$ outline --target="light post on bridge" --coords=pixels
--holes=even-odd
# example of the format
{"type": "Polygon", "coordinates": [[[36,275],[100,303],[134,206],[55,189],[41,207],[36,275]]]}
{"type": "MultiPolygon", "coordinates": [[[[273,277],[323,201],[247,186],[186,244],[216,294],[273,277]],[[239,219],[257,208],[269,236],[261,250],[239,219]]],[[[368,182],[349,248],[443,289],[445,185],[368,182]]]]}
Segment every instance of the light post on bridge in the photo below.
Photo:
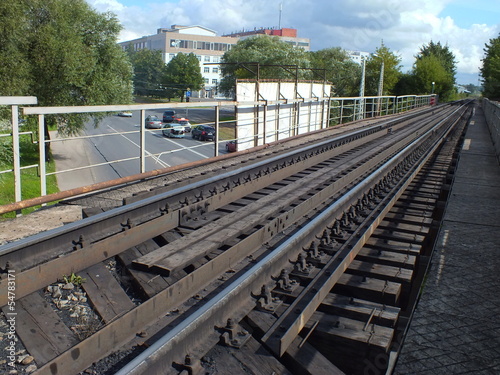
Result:
{"type": "Polygon", "coordinates": [[[364,119],[364,102],[365,82],[365,72],[366,64],[365,59],[362,55],[361,59],[362,71],[360,87],[360,91],[359,95],[360,97],[359,102],[359,106],[358,119],[364,119]]]}
{"type": "Polygon", "coordinates": [[[379,115],[380,115],[380,109],[381,97],[383,94],[384,74],[384,62],[382,58],[382,60],[380,73],[378,89],[377,97],[378,95],[377,103],[377,107],[376,114],[379,115]]]}

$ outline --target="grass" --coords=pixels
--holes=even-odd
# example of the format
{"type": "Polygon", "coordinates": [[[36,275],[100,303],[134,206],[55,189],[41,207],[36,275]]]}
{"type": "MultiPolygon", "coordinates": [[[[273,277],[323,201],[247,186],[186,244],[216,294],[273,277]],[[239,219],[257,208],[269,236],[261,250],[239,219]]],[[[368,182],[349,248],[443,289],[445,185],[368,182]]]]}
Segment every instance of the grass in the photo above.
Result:
{"type": "MultiPolygon", "coordinates": [[[[38,168],[21,169],[21,197],[24,200],[41,196],[40,180],[38,168]]],[[[38,164],[38,145],[31,142],[31,138],[27,136],[21,136],[20,147],[20,159],[21,167],[31,165],[38,164]]],[[[0,205],[10,204],[15,202],[15,189],[14,172],[0,173],[0,205]]],[[[6,170],[13,169],[12,154],[11,148],[12,141],[11,137],[1,138],[0,153],[0,170],[6,170]]],[[[55,175],[47,176],[47,194],[58,192],[57,180],[55,175]]],[[[46,162],[46,167],[47,173],[55,172],[55,162],[46,162]]],[[[12,212],[6,214],[0,215],[0,220],[10,218],[16,217],[16,213],[12,212]]],[[[35,207],[27,208],[22,210],[22,214],[26,214],[40,208],[40,205],[35,207]]]]}
{"type": "Polygon", "coordinates": [[[219,124],[219,139],[222,140],[231,140],[236,138],[235,116],[221,116],[219,120],[223,123],[219,124]],[[232,122],[227,122],[227,121],[231,121],[232,122]]]}

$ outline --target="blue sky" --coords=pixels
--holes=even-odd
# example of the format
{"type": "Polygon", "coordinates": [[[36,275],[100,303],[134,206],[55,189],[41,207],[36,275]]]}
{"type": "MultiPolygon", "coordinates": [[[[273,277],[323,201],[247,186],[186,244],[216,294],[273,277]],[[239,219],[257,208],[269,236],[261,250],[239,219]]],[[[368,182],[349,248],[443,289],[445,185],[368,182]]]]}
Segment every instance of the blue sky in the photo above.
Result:
{"type": "Polygon", "coordinates": [[[447,45],[455,55],[457,61],[457,82],[478,84],[478,74],[485,44],[500,35],[500,0],[301,0],[151,0],[85,0],[98,11],[110,11],[116,14],[124,28],[120,35],[120,41],[129,40],[156,33],[157,28],[175,25],[202,25],[221,34],[259,27],[278,27],[280,20],[280,4],[282,4],[280,27],[297,28],[299,37],[309,38],[313,50],[333,47],[372,52],[383,42],[391,51],[400,56],[404,72],[411,69],[415,56],[422,46],[432,41],[447,45]]]}
{"type": "Polygon", "coordinates": [[[494,25],[500,23],[500,2],[493,0],[462,0],[460,1],[454,1],[447,5],[441,13],[440,16],[446,17],[447,16],[451,17],[459,27],[468,28],[477,23],[483,23],[489,25],[494,25]]]}

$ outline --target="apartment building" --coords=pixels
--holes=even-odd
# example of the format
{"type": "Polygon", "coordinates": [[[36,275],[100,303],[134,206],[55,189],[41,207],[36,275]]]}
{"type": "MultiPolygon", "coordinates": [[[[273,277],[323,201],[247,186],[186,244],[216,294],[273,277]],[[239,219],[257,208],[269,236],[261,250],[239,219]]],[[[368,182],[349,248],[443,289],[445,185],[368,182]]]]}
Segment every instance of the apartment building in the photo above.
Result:
{"type": "Polygon", "coordinates": [[[135,50],[148,49],[162,51],[163,60],[167,64],[177,53],[194,53],[200,62],[200,70],[205,82],[205,88],[199,92],[193,92],[191,96],[213,98],[218,94],[217,89],[221,79],[219,62],[224,53],[237,43],[239,39],[257,35],[268,35],[280,37],[284,41],[298,47],[308,50],[310,45],[309,39],[296,37],[298,31],[294,29],[256,29],[249,31],[221,36],[217,36],[216,32],[203,26],[188,26],[172,25],[171,28],[158,28],[156,34],[120,43],[125,50],[131,44],[135,50]]]}
{"type": "Polygon", "coordinates": [[[143,49],[158,50],[162,51],[162,55],[163,59],[166,64],[178,53],[194,53],[198,58],[200,62],[200,69],[205,82],[205,89],[197,93],[191,93],[194,97],[199,96],[212,97],[216,95],[218,85],[220,81],[220,66],[212,63],[218,63],[224,53],[230,49],[232,45],[236,44],[238,40],[234,38],[217,36],[216,32],[205,27],[199,26],[188,26],[172,25],[171,28],[158,28],[156,34],[120,43],[119,44],[125,49],[131,44],[136,51],[143,49]]]}

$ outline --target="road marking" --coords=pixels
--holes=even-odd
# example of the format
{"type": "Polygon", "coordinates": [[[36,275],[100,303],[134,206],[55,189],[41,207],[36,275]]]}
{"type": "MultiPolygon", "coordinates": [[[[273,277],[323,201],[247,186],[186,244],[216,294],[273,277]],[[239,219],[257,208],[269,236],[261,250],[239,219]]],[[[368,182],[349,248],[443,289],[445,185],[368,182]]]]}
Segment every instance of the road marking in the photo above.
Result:
{"type": "MultiPolygon", "coordinates": [[[[207,156],[203,155],[203,154],[196,151],[184,145],[174,141],[168,138],[163,138],[167,141],[169,141],[174,144],[180,147],[181,147],[182,150],[187,150],[196,154],[204,158],[210,158],[207,156]]],[[[160,154],[160,155],[161,156],[163,153],[160,154]]]]}
{"type": "MultiPolygon", "coordinates": [[[[155,156],[149,152],[150,151],[145,150],[145,153],[153,159],[155,160],[155,162],[163,166],[164,167],[170,167],[172,166],[167,163],[163,162],[160,158],[155,156]]],[[[120,133],[115,129],[109,125],[107,125],[109,128],[118,134],[126,139],[140,149],[141,148],[139,144],[136,143],[124,135],[120,133]]]]}

